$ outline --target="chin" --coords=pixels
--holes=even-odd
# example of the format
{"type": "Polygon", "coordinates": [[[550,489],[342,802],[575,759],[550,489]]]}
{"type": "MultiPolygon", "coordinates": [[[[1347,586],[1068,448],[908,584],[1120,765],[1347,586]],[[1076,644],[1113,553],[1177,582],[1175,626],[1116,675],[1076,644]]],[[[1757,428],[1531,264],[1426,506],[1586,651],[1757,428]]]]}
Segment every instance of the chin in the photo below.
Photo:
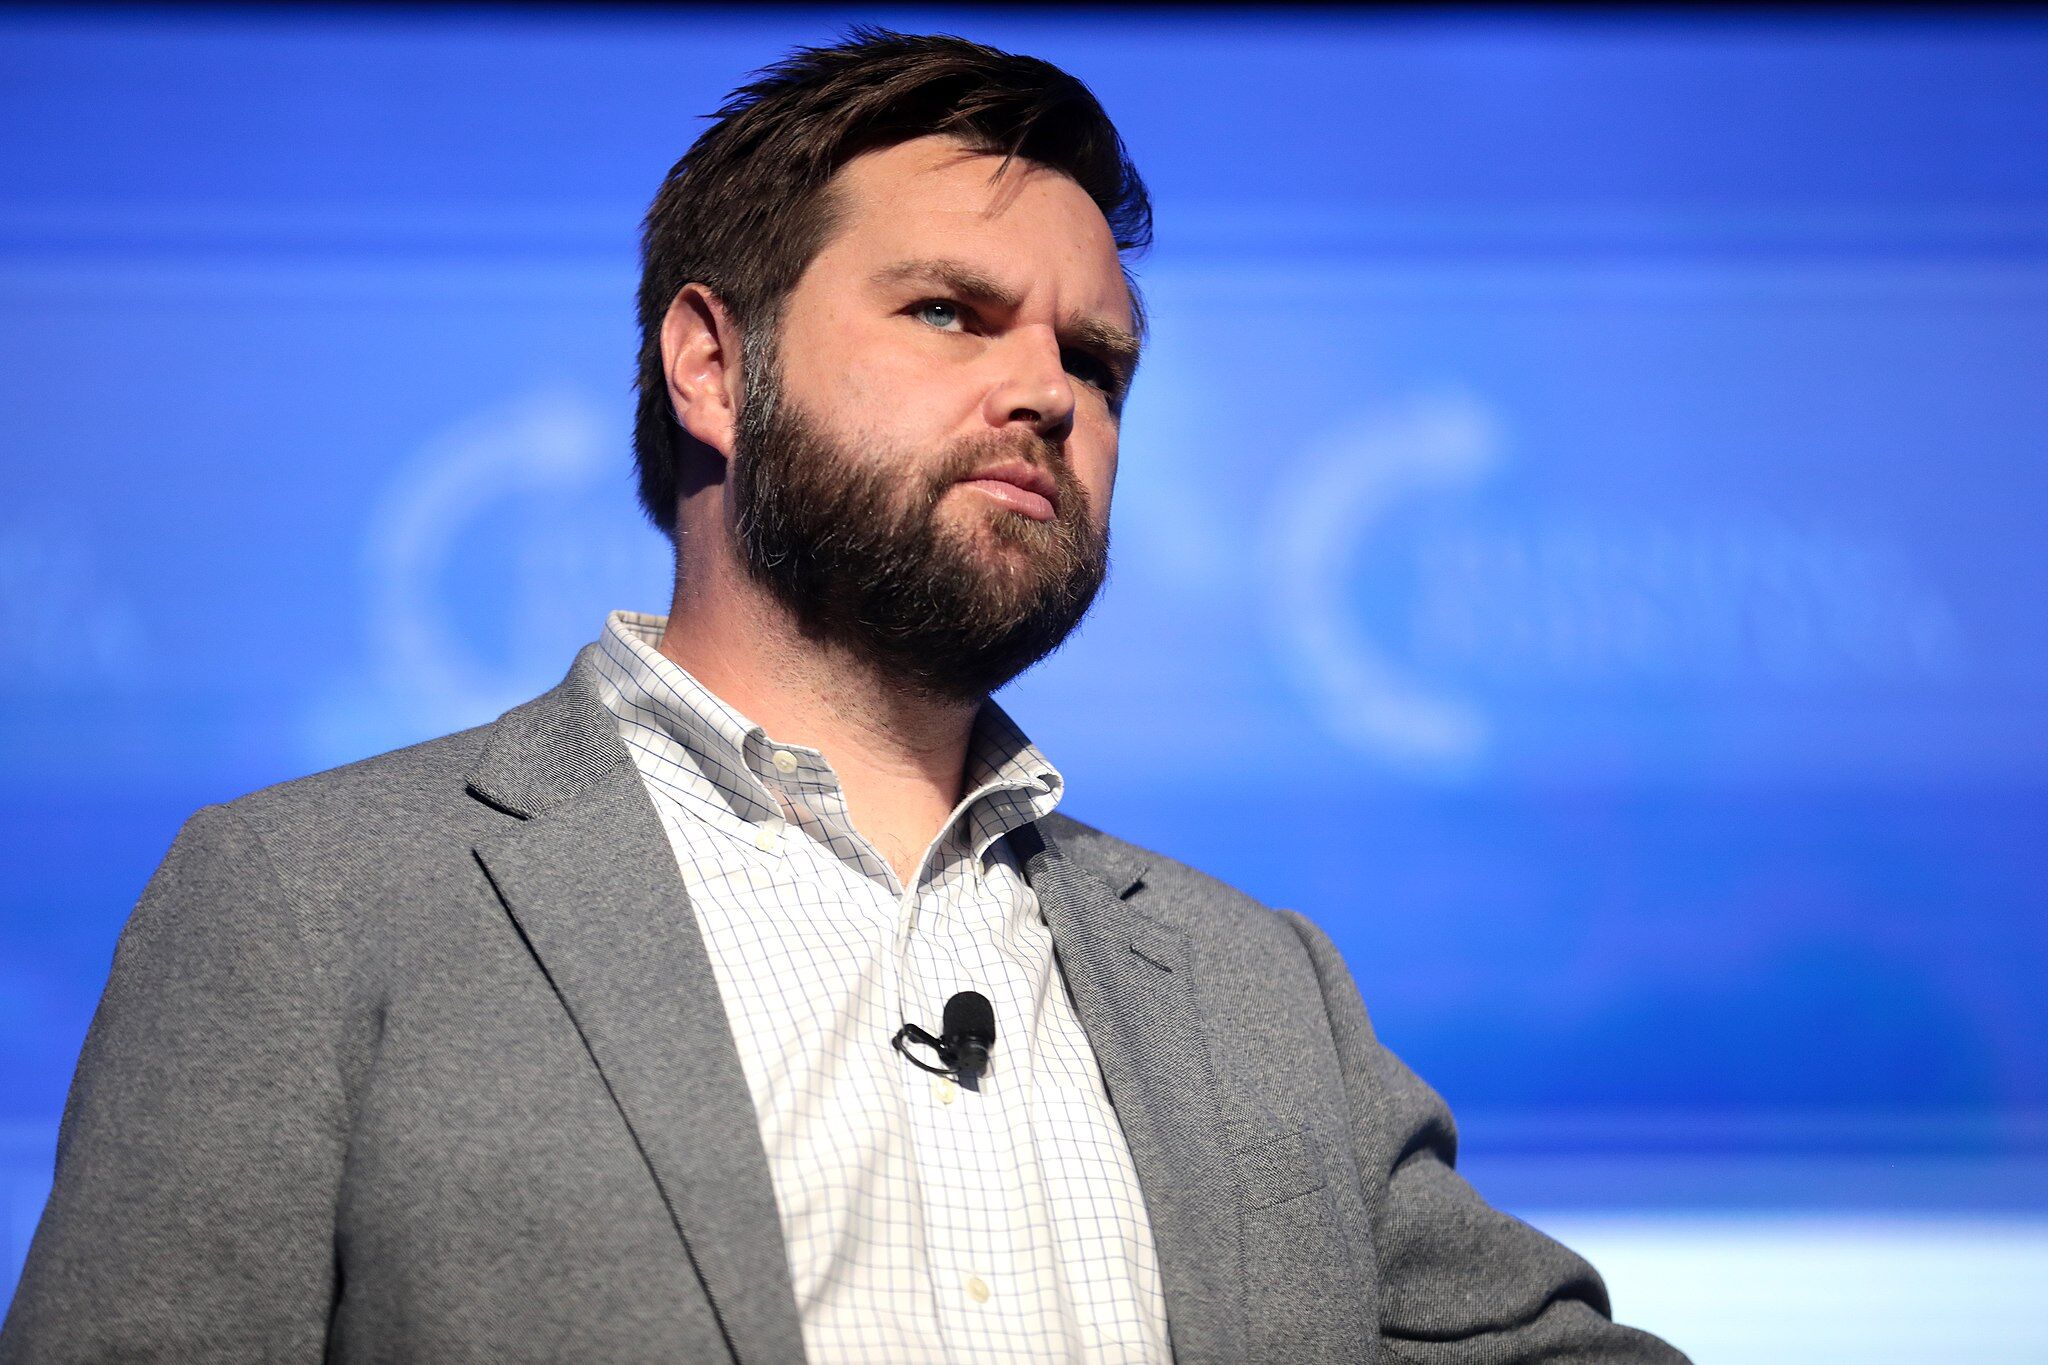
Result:
{"type": "Polygon", "coordinates": [[[1054,552],[1051,535],[1052,524],[1036,522],[1013,513],[1004,513],[1005,521],[997,521],[972,533],[970,544],[964,547],[963,560],[982,570],[989,581],[1008,590],[1026,589],[1049,573],[1049,558],[1054,552]]]}

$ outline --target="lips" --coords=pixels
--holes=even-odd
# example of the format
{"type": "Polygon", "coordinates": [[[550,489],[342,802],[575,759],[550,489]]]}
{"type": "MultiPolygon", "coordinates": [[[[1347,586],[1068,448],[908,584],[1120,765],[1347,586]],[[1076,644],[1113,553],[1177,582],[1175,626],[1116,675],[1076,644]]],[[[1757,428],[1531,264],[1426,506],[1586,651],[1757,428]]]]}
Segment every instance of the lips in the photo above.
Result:
{"type": "Polygon", "coordinates": [[[1008,508],[1034,520],[1051,520],[1057,512],[1057,483],[1049,472],[1028,462],[1012,460],[989,466],[960,481],[986,494],[1008,508]]]}

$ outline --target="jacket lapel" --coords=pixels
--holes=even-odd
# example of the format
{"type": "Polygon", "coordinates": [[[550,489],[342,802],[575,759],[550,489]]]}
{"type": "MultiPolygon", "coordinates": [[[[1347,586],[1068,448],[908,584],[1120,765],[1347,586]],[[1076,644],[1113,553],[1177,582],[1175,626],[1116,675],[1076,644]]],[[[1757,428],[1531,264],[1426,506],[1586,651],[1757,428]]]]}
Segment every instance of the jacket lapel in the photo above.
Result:
{"type": "Polygon", "coordinates": [[[1246,1359],[1242,1226],[1223,1133],[1215,1070],[1194,986],[1195,967],[1184,932],[1138,913],[1121,896],[1138,881],[1139,870],[1103,865],[1112,882],[1071,856],[1042,825],[1023,828],[1011,837],[1051,929],[1064,978],[1102,1072],[1140,1180],[1160,1265],[1174,1358],[1182,1365],[1246,1359]]]}
{"type": "Polygon", "coordinates": [[[801,1332],[767,1162],[749,1092],[707,954],[658,817],[594,689],[587,660],[580,659],[563,686],[500,719],[470,780],[473,791],[523,820],[474,849],[505,905],[579,1031],[648,1166],[736,1359],[746,1363],[802,1359],[801,1332]]]}

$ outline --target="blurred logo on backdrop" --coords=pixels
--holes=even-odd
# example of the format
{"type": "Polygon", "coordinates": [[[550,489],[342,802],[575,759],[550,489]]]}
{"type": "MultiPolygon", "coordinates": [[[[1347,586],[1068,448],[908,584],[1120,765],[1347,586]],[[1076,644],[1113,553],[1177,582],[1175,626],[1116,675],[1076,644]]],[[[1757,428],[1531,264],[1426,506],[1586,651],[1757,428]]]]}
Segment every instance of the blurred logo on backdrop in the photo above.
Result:
{"type": "Polygon", "coordinates": [[[668,546],[639,516],[617,403],[606,404],[574,389],[537,391],[466,418],[428,439],[386,486],[371,512],[363,543],[365,676],[315,705],[305,735],[313,762],[336,762],[489,720],[559,681],[579,647],[597,636],[605,612],[615,607],[665,611],[670,574],[668,546]]]}
{"type": "Polygon", "coordinates": [[[1953,607],[1895,544],[1792,512],[1553,503],[1525,488],[1504,496],[1496,488],[1512,465],[1511,425],[1476,394],[1457,391],[1406,397],[1334,432],[1307,452],[1273,506],[1266,532],[1271,614],[1279,652],[1322,729],[1359,753],[1414,774],[1453,777],[1518,758],[1569,772],[1671,746],[1757,743],[1757,718],[1798,714],[1808,744],[1846,746],[1863,742],[1860,728],[1838,724],[1846,706],[1963,677],[1967,655],[1953,607]]]}

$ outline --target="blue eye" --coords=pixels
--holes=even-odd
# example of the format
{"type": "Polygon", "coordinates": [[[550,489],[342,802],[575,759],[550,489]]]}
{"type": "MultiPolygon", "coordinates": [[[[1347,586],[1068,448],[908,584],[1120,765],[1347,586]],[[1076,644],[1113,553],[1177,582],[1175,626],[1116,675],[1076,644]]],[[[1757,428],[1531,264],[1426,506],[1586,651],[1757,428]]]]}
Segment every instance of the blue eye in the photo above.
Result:
{"type": "Polygon", "coordinates": [[[928,300],[915,306],[914,316],[934,327],[944,330],[951,330],[962,321],[960,308],[951,302],[940,300],[928,300]]]}

